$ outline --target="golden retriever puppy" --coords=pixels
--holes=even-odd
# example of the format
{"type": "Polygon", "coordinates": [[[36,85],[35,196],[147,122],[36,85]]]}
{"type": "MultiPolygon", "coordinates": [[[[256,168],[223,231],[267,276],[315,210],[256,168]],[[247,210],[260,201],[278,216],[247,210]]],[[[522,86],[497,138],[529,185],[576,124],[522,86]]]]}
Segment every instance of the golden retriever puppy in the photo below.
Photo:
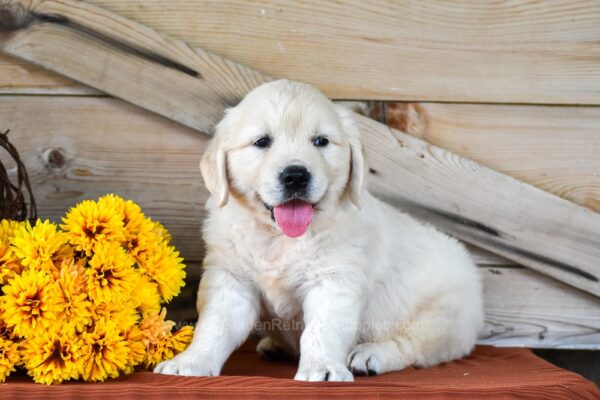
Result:
{"type": "Polygon", "coordinates": [[[335,105],[315,88],[305,84],[281,80],[261,85],[247,95],[239,105],[227,111],[201,161],[201,172],[211,196],[206,205],[209,215],[204,225],[207,253],[197,301],[199,316],[193,341],[186,351],[156,367],[155,372],[192,376],[217,376],[227,359],[261,321],[271,321],[272,335],[259,343],[258,352],[264,355],[285,351],[299,356],[298,380],[319,381],[352,381],[353,374],[379,374],[412,366],[427,367],[464,356],[472,350],[483,321],[481,286],[477,270],[469,255],[458,241],[376,199],[365,190],[365,169],[359,133],[350,110],[335,105]]]}

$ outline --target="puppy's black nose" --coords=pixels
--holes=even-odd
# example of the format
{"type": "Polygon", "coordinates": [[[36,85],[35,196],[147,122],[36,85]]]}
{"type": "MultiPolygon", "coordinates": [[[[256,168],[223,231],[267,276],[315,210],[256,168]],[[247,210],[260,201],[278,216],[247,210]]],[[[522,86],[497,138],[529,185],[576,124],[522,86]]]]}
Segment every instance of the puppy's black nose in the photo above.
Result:
{"type": "Polygon", "coordinates": [[[293,165],[285,168],[280,176],[280,180],[284,187],[289,191],[300,191],[306,188],[309,182],[310,178],[310,174],[306,168],[302,166],[297,165],[293,165]]]}

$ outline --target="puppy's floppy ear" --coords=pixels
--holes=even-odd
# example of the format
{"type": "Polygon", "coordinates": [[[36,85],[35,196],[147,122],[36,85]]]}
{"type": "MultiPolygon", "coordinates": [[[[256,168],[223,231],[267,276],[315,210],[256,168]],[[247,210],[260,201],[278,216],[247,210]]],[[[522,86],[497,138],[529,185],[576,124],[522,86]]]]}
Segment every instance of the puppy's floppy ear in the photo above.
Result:
{"type": "Polygon", "coordinates": [[[229,196],[229,186],[227,174],[227,158],[225,150],[223,146],[221,135],[217,132],[214,137],[210,141],[206,149],[200,162],[200,168],[203,179],[208,190],[216,199],[219,207],[223,207],[227,204],[229,196]]]}
{"type": "Polygon", "coordinates": [[[364,158],[361,144],[359,138],[350,141],[351,155],[351,171],[349,184],[350,194],[350,198],[352,202],[356,207],[360,208],[361,204],[362,194],[365,177],[364,158]]]}
{"type": "Polygon", "coordinates": [[[360,132],[354,120],[353,112],[344,106],[336,105],[336,109],[340,118],[344,130],[348,138],[350,146],[350,175],[348,184],[350,201],[359,209],[361,206],[362,193],[365,185],[366,167],[364,160],[363,150],[360,139],[360,132]]]}

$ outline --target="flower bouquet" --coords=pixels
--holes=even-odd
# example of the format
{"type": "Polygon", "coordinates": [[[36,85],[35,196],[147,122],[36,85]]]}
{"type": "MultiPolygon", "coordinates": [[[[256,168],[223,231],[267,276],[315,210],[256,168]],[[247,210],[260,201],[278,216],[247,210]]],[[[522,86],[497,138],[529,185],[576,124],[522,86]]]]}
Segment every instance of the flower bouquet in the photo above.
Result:
{"type": "Polygon", "coordinates": [[[107,195],[96,201],[86,200],[69,210],[60,227],[51,222],[38,220],[35,224],[2,220],[0,226],[0,382],[19,367],[23,367],[36,383],[52,384],[72,379],[99,381],[132,372],[137,365],[149,368],[185,349],[191,340],[192,328],[187,325],[173,333],[174,322],[165,320],[166,309],[160,307],[179,293],[185,278],[184,264],[173,246],[169,245],[171,237],[161,224],[145,216],[138,205],[114,195],[107,195]]]}

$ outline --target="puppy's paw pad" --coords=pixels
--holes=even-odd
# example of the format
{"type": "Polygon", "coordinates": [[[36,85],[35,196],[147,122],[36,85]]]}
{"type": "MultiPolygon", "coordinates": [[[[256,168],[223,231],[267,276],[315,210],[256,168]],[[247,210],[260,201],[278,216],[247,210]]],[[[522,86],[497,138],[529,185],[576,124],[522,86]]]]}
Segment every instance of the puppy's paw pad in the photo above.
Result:
{"type": "Polygon", "coordinates": [[[373,343],[364,343],[356,346],[350,353],[348,357],[348,367],[353,374],[361,376],[368,375],[370,376],[382,373],[382,361],[381,350],[377,344],[373,343]]]}
{"type": "Polygon", "coordinates": [[[339,382],[346,381],[353,381],[353,375],[345,366],[336,366],[317,363],[310,366],[301,366],[294,379],[297,380],[314,382],[317,381],[335,381],[339,382]]]}
{"type": "Polygon", "coordinates": [[[256,350],[258,355],[263,359],[271,361],[277,361],[290,360],[294,358],[284,350],[275,340],[270,337],[264,337],[258,344],[256,350]]]}

